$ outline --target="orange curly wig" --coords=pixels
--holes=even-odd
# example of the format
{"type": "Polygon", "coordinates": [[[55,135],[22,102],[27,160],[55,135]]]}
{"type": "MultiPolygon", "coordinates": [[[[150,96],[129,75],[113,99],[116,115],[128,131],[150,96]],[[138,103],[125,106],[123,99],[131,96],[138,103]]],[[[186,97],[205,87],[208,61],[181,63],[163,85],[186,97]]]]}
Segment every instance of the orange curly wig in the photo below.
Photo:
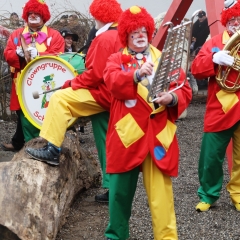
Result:
{"type": "Polygon", "coordinates": [[[31,12],[38,13],[42,18],[44,23],[48,21],[50,18],[51,17],[49,9],[47,5],[44,0],[29,0],[25,5],[23,9],[22,19],[23,18],[27,23],[28,21],[28,13],[31,12]]]}
{"type": "Polygon", "coordinates": [[[233,7],[225,8],[223,9],[221,15],[221,22],[223,26],[226,26],[228,21],[231,19],[231,18],[240,16],[240,3],[238,0],[237,3],[232,6],[233,7]]]}
{"type": "Polygon", "coordinates": [[[148,37],[148,41],[150,42],[152,38],[154,30],[154,20],[150,14],[149,14],[145,8],[136,6],[133,6],[128,9],[122,13],[121,17],[119,19],[118,30],[119,36],[121,43],[125,46],[127,46],[128,36],[129,33],[139,28],[140,27],[145,27],[147,31],[148,37]]]}
{"type": "Polygon", "coordinates": [[[92,16],[96,19],[104,23],[117,22],[122,12],[122,10],[120,4],[115,0],[93,0],[89,8],[89,10],[92,16]]]}

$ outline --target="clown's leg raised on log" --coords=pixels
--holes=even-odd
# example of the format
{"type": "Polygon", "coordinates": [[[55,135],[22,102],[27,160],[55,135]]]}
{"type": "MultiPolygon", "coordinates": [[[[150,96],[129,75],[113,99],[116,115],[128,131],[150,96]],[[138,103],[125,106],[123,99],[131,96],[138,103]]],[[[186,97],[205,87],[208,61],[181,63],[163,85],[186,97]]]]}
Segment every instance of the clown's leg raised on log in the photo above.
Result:
{"type": "Polygon", "coordinates": [[[30,148],[26,149],[27,153],[31,156],[36,159],[50,164],[57,165],[59,164],[59,158],[62,144],[69,120],[73,117],[89,116],[98,113],[105,111],[109,111],[111,97],[103,80],[103,73],[108,57],[113,53],[118,52],[121,47],[122,46],[118,37],[118,33],[116,29],[117,25],[117,21],[122,11],[119,3],[115,0],[109,0],[101,1],[101,7],[98,0],[94,0],[90,6],[89,10],[96,21],[96,27],[99,31],[92,42],[87,54],[86,61],[86,70],[80,75],[71,80],[67,80],[62,87],[62,90],[59,90],[52,95],[50,101],[41,129],[40,136],[48,140],[48,144],[45,148],[37,149],[30,148]],[[114,6],[115,12],[111,11],[114,6]],[[99,12],[99,7],[103,10],[99,12]]]}
{"type": "Polygon", "coordinates": [[[60,148],[64,139],[65,133],[68,126],[68,122],[74,117],[88,116],[94,114],[105,111],[94,99],[89,90],[83,89],[74,90],[71,88],[66,88],[68,89],[59,90],[54,93],[51,97],[44,121],[41,129],[40,136],[47,140],[49,143],[49,148],[50,152],[46,151],[42,151],[37,149],[32,149],[30,148],[26,150],[28,154],[35,158],[39,160],[44,161],[50,164],[59,165],[59,160],[60,148]]]}

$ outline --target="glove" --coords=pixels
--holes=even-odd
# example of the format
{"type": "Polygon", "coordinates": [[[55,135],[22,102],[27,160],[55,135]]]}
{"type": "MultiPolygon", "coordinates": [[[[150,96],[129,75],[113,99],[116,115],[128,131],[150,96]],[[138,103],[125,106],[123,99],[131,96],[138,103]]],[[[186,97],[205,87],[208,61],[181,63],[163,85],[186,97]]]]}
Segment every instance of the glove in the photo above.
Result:
{"type": "Polygon", "coordinates": [[[62,85],[61,89],[65,89],[69,87],[71,87],[71,80],[69,80],[65,81],[66,82],[62,85]]]}
{"type": "Polygon", "coordinates": [[[16,53],[17,55],[23,58],[24,58],[24,53],[22,47],[18,46],[17,45],[16,53]]]}
{"type": "Polygon", "coordinates": [[[228,56],[229,51],[223,50],[218,52],[213,55],[213,62],[219,65],[226,66],[232,66],[232,65],[234,61],[234,57],[233,57],[229,55],[228,56]]]}
{"type": "Polygon", "coordinates": [[[31,59],[37,58],[35,57],[38,56],[38,52],[36,48],[32,47],[28,47],[27,49],[29,52],[31,56],[31,59]]]}

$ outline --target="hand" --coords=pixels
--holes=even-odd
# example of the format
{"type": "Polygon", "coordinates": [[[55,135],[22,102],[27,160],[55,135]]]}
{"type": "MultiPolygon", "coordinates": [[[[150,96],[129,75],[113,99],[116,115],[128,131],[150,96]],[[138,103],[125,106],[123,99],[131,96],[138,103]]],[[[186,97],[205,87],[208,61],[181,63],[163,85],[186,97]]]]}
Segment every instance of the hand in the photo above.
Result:
{"type": "Polygon", "coordinates": [[[35,57],[38,56],[38,52],[36,48],[32,47],[28,47],[27,49],[29,52],[31,56],[31,59],[37,58],[35,57]]]}
{"type": "Polygon", "coordinates": [[[16,53],[17,55],[23,58],[24,58],[24,53],[22,47],[18,46],[17,45],[16,53]]]}
{"type": "Polygon", "coordinates": [[[228,54],[229,52],[230,51],[223,50],[221,51],[219,51],[213,55],[213,62],[219,65],[226,66],[232,66],[232,65],[234,61],[234,57],[233,57],[228,54]]]}
{"type": "Polygon", "coordinates": [[[141,67],[139,70],[139,76],[142,77],[146,76],[147,75],[151,75],[153,71],[154,64],[151,62],[145,62],[141,67]]]}
{"type": "Polygon", "coordinates": [[[158,97],[154,102],[159,104],[161,105],[165,105],[165,106],[170,104],[173,100],[173,95],[169,93],[165,92],[160,92],[157,97],[158,97]]]}
{"type": "Polygon", "coordinates": [[[61,89],[65,89],[69,87],[71,87],[71,80],[69,80],[65,81],[66,82],[62,85],[61,89]]]}

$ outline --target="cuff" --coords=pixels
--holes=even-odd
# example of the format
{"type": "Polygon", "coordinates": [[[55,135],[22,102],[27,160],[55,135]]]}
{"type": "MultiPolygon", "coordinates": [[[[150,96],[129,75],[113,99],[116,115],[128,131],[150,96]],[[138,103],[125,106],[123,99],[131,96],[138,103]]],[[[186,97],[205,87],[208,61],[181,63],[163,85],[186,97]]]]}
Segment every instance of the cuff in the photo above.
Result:
{"type": "Polygon", "coordinates": [[[173,98],[171,103],[166,106],[171,107],[172,107],[177,105],[178,101],[178,95],[177,97],[176,93],[172,93],[174,92],[170,93],[172,95],[172,99],[173,98]]]}
{"type": "Polygon", "coordinates": [[[139,70],[137,69],[134,73],[134,82],[137,84],[142,81],[142,79],[139,74],[139,70]]]}

